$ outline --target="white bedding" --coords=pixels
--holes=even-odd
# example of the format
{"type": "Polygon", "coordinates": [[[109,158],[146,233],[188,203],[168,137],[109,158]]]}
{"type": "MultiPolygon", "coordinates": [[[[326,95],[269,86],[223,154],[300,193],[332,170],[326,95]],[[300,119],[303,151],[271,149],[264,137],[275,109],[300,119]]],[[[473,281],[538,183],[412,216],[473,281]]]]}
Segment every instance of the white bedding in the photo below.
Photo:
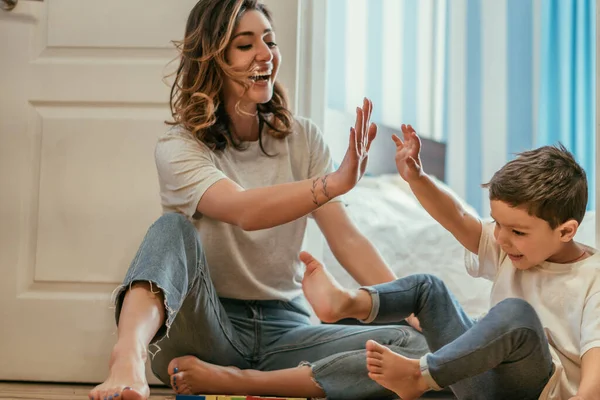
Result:
{"type": "MultiPolygon", "coordinates": [[[[474,317],[488,310],[491,284],[488,280],[471,278],[464,268],[464,249],[451,235],[426,213],[415,198],[408,186],[397,174],[374,177],[364,177],[356,188],[346,195],[347,210],[358,227],[380,252],[384,258],[399,277],[417,273],[431,273],[443,279],[467,312],[474,317]]],[[[324,263],[344,287],[358,287],[357,283],[351,278],[339,264],[326,244],[323,254],[324,263]]],[[[591,246],[595,246],[595,213],[589,211],[577,235],[577,240],[591,246]]],[[[475,210],[463,202],[464,206],[475,215],[475,210]]],[[[451,192],[449,188],[442,184],[445,189],[451,192]]]]}

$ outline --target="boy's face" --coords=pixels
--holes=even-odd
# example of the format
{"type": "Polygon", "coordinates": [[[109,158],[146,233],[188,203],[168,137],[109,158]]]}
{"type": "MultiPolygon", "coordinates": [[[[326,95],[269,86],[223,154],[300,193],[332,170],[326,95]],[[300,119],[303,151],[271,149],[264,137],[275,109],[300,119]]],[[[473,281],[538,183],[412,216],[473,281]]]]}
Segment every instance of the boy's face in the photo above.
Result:
{"type": "Polygon", "coordinates": [[[553,230],[545,220],[528,214],[526,210],[519,208],[514,208],[499,200],[490,201],[491,209],[491,216],[496,222],[494,233],[496,241],[507,254],[515,268],[526,270],[545,261],[552,261],[551,258],[561,250],[563,242],[561,238],[560,226],[553,230]]]}

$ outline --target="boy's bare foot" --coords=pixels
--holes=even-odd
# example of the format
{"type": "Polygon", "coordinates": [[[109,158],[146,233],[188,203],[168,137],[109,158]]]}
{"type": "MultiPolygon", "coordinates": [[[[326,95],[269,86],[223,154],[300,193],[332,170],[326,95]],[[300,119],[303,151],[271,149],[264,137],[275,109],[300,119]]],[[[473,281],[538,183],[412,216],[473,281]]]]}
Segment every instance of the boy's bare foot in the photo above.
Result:
{"type": "Polygon", "coordinates": [[[366,345],[367,353],[367,366],[369,373],[369,377],[382,386],[396,393],[402,400],[409,400],[418,399],[421,395],[429,389],[427,384],[421,374],[419,360],[411,359],[402,356],[372,340],[369,340],[366,345]]]}
{"type": "Polygon", "coordinates": [[[327,323],[332,323],[345,318],[350,318],[365,319],[369,317],[371,306],[371,301],[370,294],[362,290],[350,291],[344,289],[323,266],[323,265],[307,252],[300,252],[300,259],[306,266],[306,270],[303,278],[302,285],[303,291],[306,298],[311,305],[320,320],[327,323]],[[363,301],[359,301],[358,296],[364,296],[363,301]]]}
{"type": "Polygon", "coordinates": [[[241,383],[242,372],[239,368],[218,366],[204,362],[193,356],[184,356],[172,360],[168,367],[168,372],[171,377],[171,385],[176,392],[180,394],[197,394],[201,393],[210,394],[226,393],[231,394],[242,394],[236,386],[241,383]]]}
{"type": "Polygon", "coordinates": [[[111,355],[110,368],[109,375],[106,381],[96,387],[89,393],[88,398],[95,400],[111,399],[128,400],[148,400],[150,392],[145,375],[145,354],[143,355],[138,351],[131,348],[124,348],[115,346],[111,355]]]}

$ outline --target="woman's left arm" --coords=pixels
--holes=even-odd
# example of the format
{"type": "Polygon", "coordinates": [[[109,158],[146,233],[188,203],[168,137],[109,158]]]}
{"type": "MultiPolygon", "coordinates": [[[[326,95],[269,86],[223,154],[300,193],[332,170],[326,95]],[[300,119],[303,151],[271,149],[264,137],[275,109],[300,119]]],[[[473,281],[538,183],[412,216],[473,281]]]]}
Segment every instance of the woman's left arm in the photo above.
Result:
{"type": "Polygon", "coordinates": [[[327,241],[335,257],[343,267],[361,286],[368,286],[388,282],[397,278],[372,243],[361,233],[345,211],[343,203],[339,202],[330,202],[312,213],[314,218],[327,241]]]}
{"type": "MultiPolygon", "coordinates": [[[[362,286],[369,286],[396,280],[396,276],[373,245],[358,229],[345,211],[343,203],[339,202],[330,202],[313,212],[314,218],[327,241],[335,257],[345,270],[362,286]]],[[[421,332],[420,321],[412,314],[406,320],[408,324],[417,330],[421,332]]]]}

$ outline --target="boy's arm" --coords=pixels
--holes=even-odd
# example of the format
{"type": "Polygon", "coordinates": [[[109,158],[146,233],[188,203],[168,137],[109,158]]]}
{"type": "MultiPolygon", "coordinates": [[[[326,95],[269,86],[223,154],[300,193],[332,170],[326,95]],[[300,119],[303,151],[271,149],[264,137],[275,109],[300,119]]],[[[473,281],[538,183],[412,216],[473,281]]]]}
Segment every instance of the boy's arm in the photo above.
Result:
{"type": "Polygon", "coordinates": [[[466,211],[458,201],[449,193],[441,188],[426,174],[423,172],[419,178],[410,182],[411,189],[421,204],[428,213],[456,238],[463,246],[474,254],[478,254],[479,243],[482,231],[481,221],[477,218],[466,211]]]}
{"type": "Polygon", "coordinates": [[[581,371],[581,376],[578,394],[570,399],[591,400],[600,400],[600,348],[592,348],[585,353],[582,358],[581,371]]]}
{"type": "Polygon", "coordinates": [[[395,160],[398,171],[402,178],[408,182],[413,192],[425,210],[456,238],[464,247],[475,254],[478,254],[479,243],[482,231],[482,227],[479,219],[469,214],[451,194],[438,187],[434,181],[427,176],[422,169],[420,157],[420,140],[411,126],[402,125],[403,140],[396,136],[392,137],[396,145],[396,153],[395,160]]]}

